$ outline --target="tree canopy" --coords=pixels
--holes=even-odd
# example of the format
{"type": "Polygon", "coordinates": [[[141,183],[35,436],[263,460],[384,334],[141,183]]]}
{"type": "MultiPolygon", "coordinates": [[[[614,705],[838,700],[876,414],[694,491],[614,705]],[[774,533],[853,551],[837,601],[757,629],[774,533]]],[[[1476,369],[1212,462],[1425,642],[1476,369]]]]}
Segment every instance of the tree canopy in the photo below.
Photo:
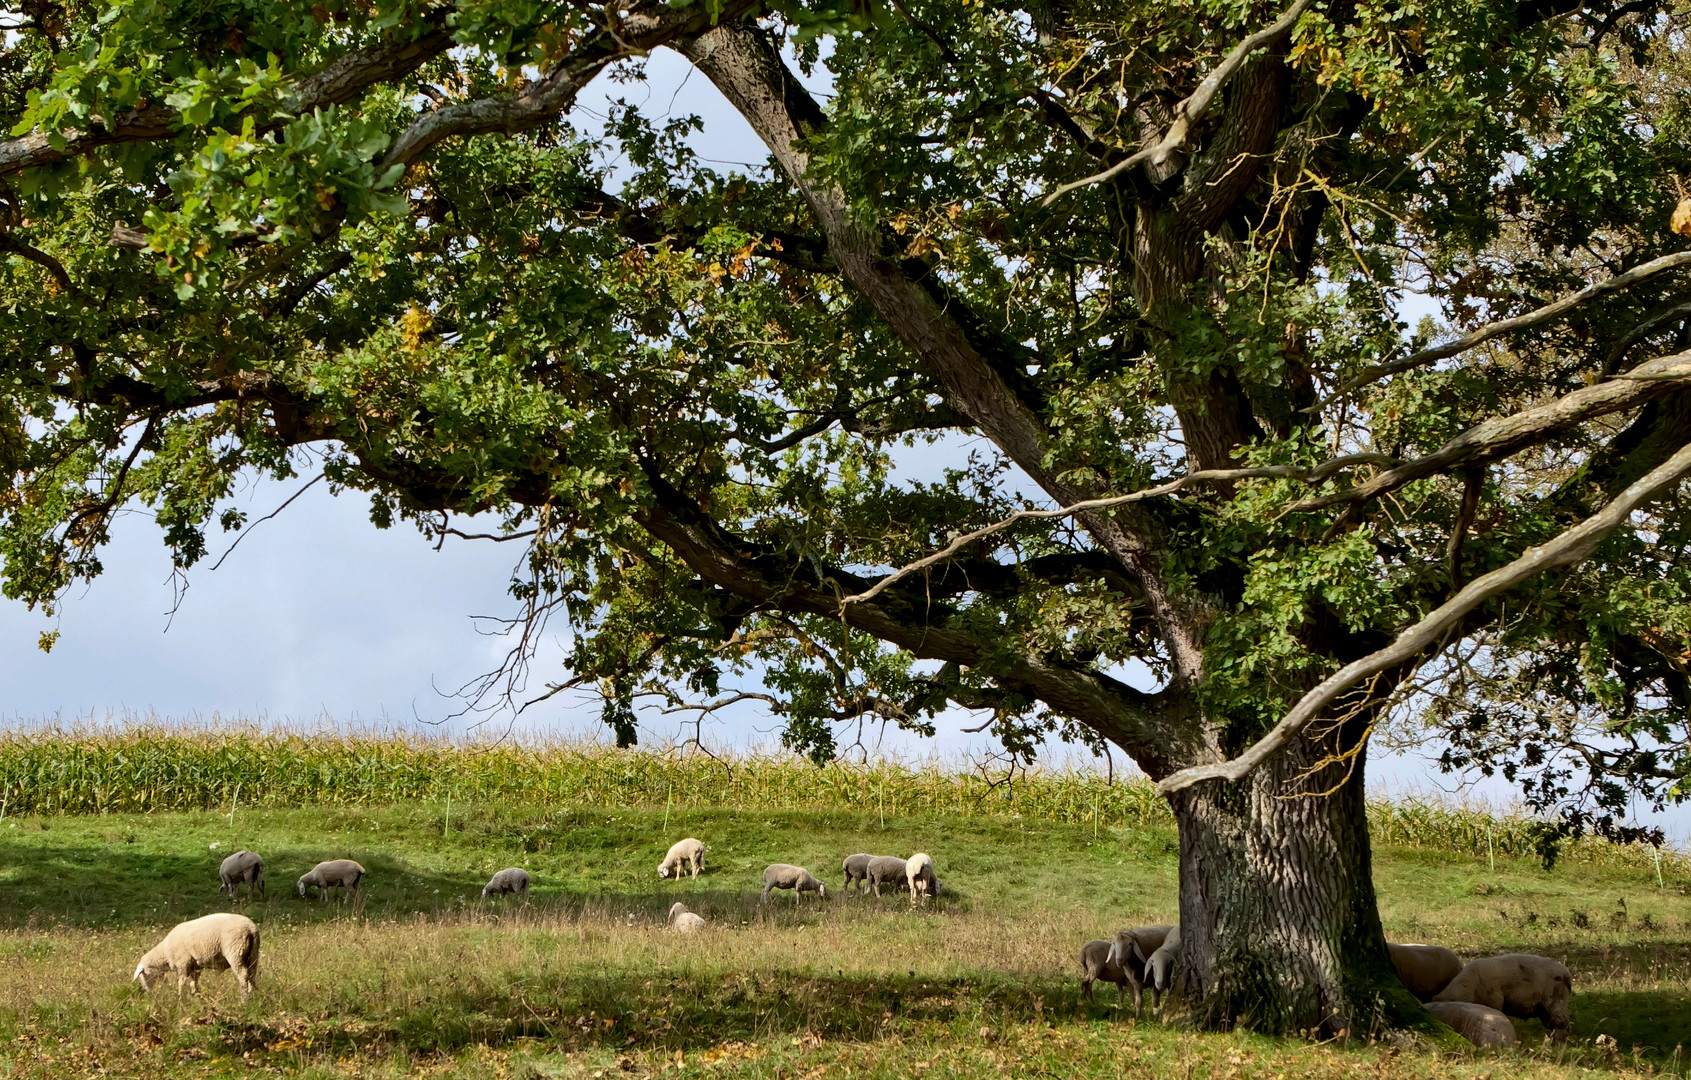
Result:
{"type": "Polygon", "coordinates": [[[1691,312],[1673,215],[1690,169],[1683,4],[1603,1],[896,0],[464,1],[158,0],[112,6],[31,0],[9,17],[0,65],[0,341],[0,534],[7,596],[50,607],[98,564],[114,512],[145,505],[184,570],[244,519],[227,502],[239,475],[321,472],[336,490],[369,492],[376,526],[407,520],[435,540],[460,533],[459,515],[494,512],[527,549],[514,585],[520,639],[554,611],[575,631],[567,670],[541,680],[600,690],[606,722],[629,741],[639,694],[700,709],[752,692],[783,716],[788,745],[826,759],[865,717],[923,730],[949,704],[990,711],[993,731],[1019,753],[1050,733],[1121,748],[1177,800],[1282,761],[1265,785],[1310,794],[1353,782],[1374,730],[1446,739],[1449,765],[1500,770],[1571,825],[1625,835],[1628,800],[1687,797],[1691,640],[1682,477],[1691,469],[1691,312]],[[580,88],[607,71],[631,79],[651,50],[673,49],[713,83],[771,149],[764,168],[716,170],[691,147],[692,122],[620,105],[603,125],[571,113],[580,88]],[[956,455],[942,483],[901,480],[898,463],[934,444],[956,455]],[[831,95],[808,92],[796,73],[826,72],[831,95]]]}

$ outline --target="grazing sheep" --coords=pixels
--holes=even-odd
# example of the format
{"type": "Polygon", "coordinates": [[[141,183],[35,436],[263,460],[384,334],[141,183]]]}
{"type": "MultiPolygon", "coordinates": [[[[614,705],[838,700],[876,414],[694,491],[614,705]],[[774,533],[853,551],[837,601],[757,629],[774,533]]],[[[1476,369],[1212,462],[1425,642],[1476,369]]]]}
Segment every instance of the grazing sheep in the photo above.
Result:
{"type": "Polygon", "coordinates": [[[1149,982],[1148,965],[1150,959],[1164,944],[1170,932],[1175,928],[1171,924],[1119,930],[1112,941],[1108,962],[1122,970],[1135,994],[1135,1016],[1141,1015],[1143,987],[1149,982]]]}
{"type": "Polygon", "coordinates": [[[844,891],[855,894],[868,884],[868,867],[873,860],[880,857],[864,853],[858,853],[846,857],[842,864],[844,879],[844,891]]]}
{"type": "MultiPolygon", "coordinates": [[[[1111,962],[1112,942],[1103,940],[1092,940],[1083,944],[1080,956],[1082,970],[1081,991],[1089,1003],[1093,1000],[1092,984],[1096,981],[1114,982],[1118,988],[1118,1007],[1124,1002],[1125,989],[1130,980],[1124,968],[1111,962]]],[[[1138,987],[1135,983],[1136,1000],[1138,996],[1138,987]]]]}
{"type": "Polygon", "coordinates": [[[1388,943],[1388,948],[1393,965],[1403,985],[1420,1000],[1426,1002],[1442,991],[1462,969],[1462,961],[1454,952],[1444,947],[1417,943],[1407,944],[1388,943]]]}
{"type": "Polygon", "coordinates": [[[1566,1039],[1570,1025],[1571,973],[1564,965],[1544,957],[1528,954],[1505,954],[1471,961],[1433,1000],[1437,1002],[1466,1002],[1485,1006],[1511,1016],[1539,1019],[1546,1029],[1549,1042],[1558,1044],[1566,1039]]]}
{"type": "Polygon", "coordinates": [[[1146,962],[1146,983],[1152,988],[1154,996],[1154,1009],[1160,1012],[1162,994],[1171,988],[1175,962],[1178,958],[1180,939],[1179,925],[1170,928],[1161,946],[1154,951],[1146,962]]]}
{"type": "Polygon", "coordinates": [[[1465,1002],[1434,1002],[1427,1003],[1427,1009],[1436,1017],[1470,1042],[1480,1047],[1509,1047],[1518,1045],[1518,1036],[1511,1021],[1501,1012],[1483,1005],[1465,1002]]]}
{"type": "Polygon", "coordinates": [[[692,877],[696,879],[705,867],[703,857],[706,845],[694,838],[686,838],[672,845],[658,869],[659,878],[669,878],[672,873],[679,878],[681,865],[684,861],[690,865],[692,877]]]}
{"type": "Polygon", "coordinates": [[[795,893],[795,904],[799,902],[804,892],[815,892],[824,899],[826,895],[825,884],[817,879],[803,868],[788,864],[772,864],[765,869],[763,877],[765,883],[759,902],[766,901],[772,889],[793,889],[795,893]]]}
{"type": "Polygon", "coordinates": [[[496,872],[482,890],[483,898],[514,893],[526,900],[530,886],[530,875],[523,868],[512,867],[496,872]]]}
{"type": "Polygon", "coordinates": [[[255,887],[260,896],[265,895],[266,889],[263,870],[264,864],[262,857],[251,851],[242,850],[234,853],[223,860],[220,866],[220,891],[234,898],[240,885],[245,884],[248,889],[248,900],[253,897],[255,887]]]}
{"type": "Polygon", "coordinates": [[[259,930],[247,916],[231,913],[217,913],[179,924],[162,941],[140,959],[133,976],[149,993],[154,981],[166,972],[175,972],[178,977],[178,994],[186,986],[198,994],[200,970],[232,969],[244,995],[252,994],[258,966],[260,939],[259,930]]]}
{"type": "Polygon", "coordinates": [[[366,870],[354,860],[343,859],[322,862],[297,880],[298,895],[303,899],[308,897],[308,889],[314,886],[318,888],[320,898],[326,899],[328,888],[337,887],[342,889],[342,902],[346,902],[349,892],[361,894],[361,880],[366,870]]]}
{"type": "Polygon", "coordinates": [[[671,908],[669,912],[668,921],[671,928],[680,933],[693,933],[704,929],[706,925],[705,920],[697,914],[690,911],[683,903],[677,902],[671,908]]]}
{"type": "Polygon", "coordinates": [[[922,899],[939,895],[941,886],[939,881],[935,875],[931,857],[924,853],[915,853],[906,862],[906,878],[911,894],[912,904],[922,899]]]}
{"type": "Polygon", "coordinates": [[[877,856],[872,858],[867,868],[867,880],[876,896],[881,896],[880,888],[883,883],[890,883],[899,891],[907,887],[906,868],[906,860],[897,857],[877,856]]]}

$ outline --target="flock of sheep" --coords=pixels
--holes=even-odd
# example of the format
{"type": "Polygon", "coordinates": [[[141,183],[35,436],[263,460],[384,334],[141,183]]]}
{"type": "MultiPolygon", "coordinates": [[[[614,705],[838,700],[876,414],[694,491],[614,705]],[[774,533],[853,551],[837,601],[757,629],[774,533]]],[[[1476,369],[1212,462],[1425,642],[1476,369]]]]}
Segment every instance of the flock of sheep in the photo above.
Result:
{"type": "MultiPolygon", "coordinates": [[[[1571,973],[1563,964],[1532,954],[1504,954],[1466,962],[1442,945],[1389,944],[1390,958],[1402,983],[1437,1017],[1477,1046],[1513,1046],[1519,1041],[1508,1016],[1540,1019],[1552,1043],[1564,1041],[1570,1026],[1571,973]]],[[[185,986],[197,993],[200,971],[232,969],[244,995],[252,993],[258,965],[260,931],[248,917],[232,913],[217,913],[180,924],[140,960],[133,977],[147,989],[168,971],[177,974],[179,994],[185,986]]],[[[1116,983],[1120,1004],[1131,986],[1136,1017],[1141,1012],[1145,987],[1153,991],[1153,1006],[1160,1011],[1163,993],[1169,989],[1180,946],[1179,926],[1159,925],[1120,930],[1112,940],[1088,940],[1080,951],[1082,995],[1090,1002],[1095,981],[1116,983]]],[[[912,903],[940,895],[942,886],[929,855],[918,852],[907,859],[858,853],[843,859],[844,889],[856,895],[870,889],[878,897],[884,884],[909,893],[912,903]]],[[[341,888],[343,901],[360,892],[365,869],[353,860],[323,861],[297,880],[298,895],[305,899],[314,887],[325,900],[331,888],[341,888]]],[[[226,857],[220,868],[220,891],[234,898],[243,884],[249,897],[265,894],[263,858],[248,850],[226,857]]],[[[796,904],[807,891],[826,899],[826,885],[801,866],[777,862],[764,869],[761,903],[776,889],[793,890],[796,904]]],[[[679,877],[684,868],[696,879],[704,869],[705,844],[691,836],[672,845],[657,869],[659,878],[679,877]]],[[[526,870],[513,866],[497,872],[482,889],[483,898],[514,894],[526,899],[531,882],[526,870]]],[[[706,920],[677,901],[667,914],[670,928],[685,934],[705,929],[706,920]]]]}
{"type": "MultiPolygon", "coordinates": [[[[1508,1016],[1540,1019],[1552,1044],[1565,1040],[1570,1026],[1571,973],[1564,965],[1541,956],[1514,953],[1476,959],[1465,964],[1452,950],[1432,944],[1388,944],[1390,958],[1401,981],[1436,1017],[1475,1045],[1489,1047],[1515,1046],[1519,1039],[1508,1016]]],[[[1179,926],[1161,925],[1120,930],[1112,940],[1090,940],[1081,947],[1082,994],[1091,1001],[1093,982],[1115,982],[1121,1003],[1127,987],[1133,988],[1135,1016],[1141,1012],[1144,987],[1152,990],[1154,1008],[1160,1009],[1162,993],[1168,991],[1180,944],[1179,926]]]]}

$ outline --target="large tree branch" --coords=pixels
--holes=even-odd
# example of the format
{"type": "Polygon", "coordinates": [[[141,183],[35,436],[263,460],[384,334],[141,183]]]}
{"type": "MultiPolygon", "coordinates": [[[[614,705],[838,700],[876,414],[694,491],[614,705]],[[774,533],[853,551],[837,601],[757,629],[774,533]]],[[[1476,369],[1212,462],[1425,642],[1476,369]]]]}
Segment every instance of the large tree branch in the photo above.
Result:
{"type": "Polygon", "coordinates": [[[1460,434],[1434,452],[1387,471],[1358,486],[1332,494],[1299,500],[1287,507],[1286,512],[1304,512],[1373,499],[1419,479],[1447,472],[1455,468],[1500,459],[1589,420],[1640,406],[1670,394],[1691,383],[1691,351],[1652,360],[1616,378],[1577,390],[1545,405],[1508,416],[1482,422],[1460,434]]]}
{"type": "Polygon", "coordinates": [[[1127,157],[1101,172],[1061,186],[1045,197],[1043,204],[1048,205],[1069,192],[1112,180],[1143,164],[1162,167],[1172,155],[1183,148],[1193,129],[1207,114],[1220,90],[1230,81],[1255,51],[1276,45],[1290,35],[1298,20],[1312,4],[1314,0],[1296,0],[1283,15],[1271,25],[1245,38],[1200,83],[1193,93],[1175,107],[1174,114],[1162,137],[1154,144],[1127,157]]]}
{"type": "Polygon", "coordinates": [[[1573,565],[1588,557],[1605,538],[1629,521],[1631,513],[1691,473],[1691,445],[1686,446],[1623,492],[1599,513],[1543,545],[1530,548],[1514,561],[1476,579],[1425,618],[1403,631],[1393,643],[1346,666],[1304,695],[1269,733],[1231,761],[1183,769],[1159,781],[1158,790],[1166,795],[1208,780],[1238,781],[1286,745],[1353,686],[1380,673],[1411,662],[1455,632],[1466,617],[1480,605],[1542,571],[1573,565]]]}
{"type": "MultiPolygon", "coordinates": [[[[1401,359],[1372,366],[1339,385],[1335,398],[1393,375],[1429,365],[1470,350],[1485,342],[1509,333],[1545,324],[1589,301],[1629,287],[1661,273],[1691,264],[1691,250],[1661,257],[1587,287],[1526,314],[1493,322],[1453,341],[1421,350],[1401,359]]],[[[1330,398],[1320,405],[1324,407],[1334,399],[1330,398]]]]}
{"type": "MultiPolygon", "coordinates": [[[[852,217],[846,196],[837,186],[815,179],[802,139],[820,133],[827,126],[823,112],[790,74],[769,41],[755,31],[724,25],[677,47],[719,88],[765,142],[813,210],[842,273],[862,293],[944,387],[947,402],[962,412],[1057,502],[1066,506],[1102,495],[1059,477],[1060,464],[1051,460],[1045,427],[1002,374],[1014,364],[994,362],[991,343],[970,332],[974,322],[954,298],[936,296],[885,248],[881,231],[852,217]]],[[[1085,511],[1079,519],[1099,545],[1142,581],[1169,648],[1176,681],[1189,682],[1202,674],[1201,648],[1176,600],[1161,580],[1160,560],[1148,538],[1156,531],[1149,520],[1119,512],[1111,515],[1085,511]]]]}
{"type": "MultiPolygon", "coordinates": [[[[403,42],[384,42],[346,54],[296,84],[295,91],[281,104],[284,113],[298,114],[349,101],[371,86],[401,78],[450,48],[452,41],[448,31],[434,28],[418,38],[403,42]]],[[[0,144],[0,178],[28,169],[80,157],[108,145],[166,139],[180,129],[180,114],[170,107],[155,104],[121,113],[107,124],[95,124],[84,130],[36,131],[0,144]]]]}

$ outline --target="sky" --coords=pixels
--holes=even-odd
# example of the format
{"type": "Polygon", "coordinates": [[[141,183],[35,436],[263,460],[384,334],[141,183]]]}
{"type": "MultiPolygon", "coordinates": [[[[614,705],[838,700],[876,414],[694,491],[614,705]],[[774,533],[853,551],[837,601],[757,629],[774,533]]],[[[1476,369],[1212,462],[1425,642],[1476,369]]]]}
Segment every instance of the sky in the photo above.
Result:
{"type": "MultiPolygon", "coordinates": [[[[212,538],[212,556],[190,572],[181,598],[157,526],[140,512],[121,519],[102,558],[106,573],[67,600],[55,620],[0,599],[0,708],[12,723],[133,716],[204,722],[242,718],[292,726],[417,727],[460,735],[473,729],[453,691],[496,665],[508,646],[473,617],[512,614],[506,589],[519,546],[450,539],[438,550],[405,524],[383,532],[370,525],[368,497],[353,493],[337,498],[317,483],[273,519],[251,526],[218,570],[210,569],[237,534],[212,538]],[[51,654],[35,648],[37,635],[54,628],[61,634],[51,654]]],[[[706,125],[692,140],[699,154],[722,169],[764,162],[764,146],[708,82],[671,52],[652,56],[646,85],[597,81],[582,94],[574,119],[579,128],[593,128],[618,96],[655,114],[696,112],[706,125]]],[[[1419,756],[1379,758],[1371,766],[1371,786],[1379,793],[1436,795],[1505,807],[1513,800],[1501,782],[1462,787],[1419,756]]],[[[939,735],[930,741],[893,730],[865,739],[875,751],[902,759],[978,757],[1000,749],[992,739],[961,730],[979,721],[959,712],[942,717],[939,735]]],[[[523,715],[522,729],[562,736],[603,737],[596,700],[580,695],[548,701],[523,715]]],[[[720,746],[773,746],[778,723],[748,707],[712,720],[703,733],[720,746]]],[[[237,500],[253,522],[276,509],[304,482],[253,481],[237,500]]],[[[933,479],[945,462],[967,454],[968,439],[904,463],[906,476],[933,479]]],[[[662,742],[683,736],[680,717],[643,713],[643,740],[662,742]]],[[[537,658],[537,681],[559,675],[561,619],[537,658]]],[[[1678,845],[1691,843],[1691,806],[1660,819],[1678,845]]],[[[1059,762],[1079,755],[1059,746],[1049,755],[1059,762]]],[[[818,73],[812,88],[826,91],[826,74],[818,73]]]]}

